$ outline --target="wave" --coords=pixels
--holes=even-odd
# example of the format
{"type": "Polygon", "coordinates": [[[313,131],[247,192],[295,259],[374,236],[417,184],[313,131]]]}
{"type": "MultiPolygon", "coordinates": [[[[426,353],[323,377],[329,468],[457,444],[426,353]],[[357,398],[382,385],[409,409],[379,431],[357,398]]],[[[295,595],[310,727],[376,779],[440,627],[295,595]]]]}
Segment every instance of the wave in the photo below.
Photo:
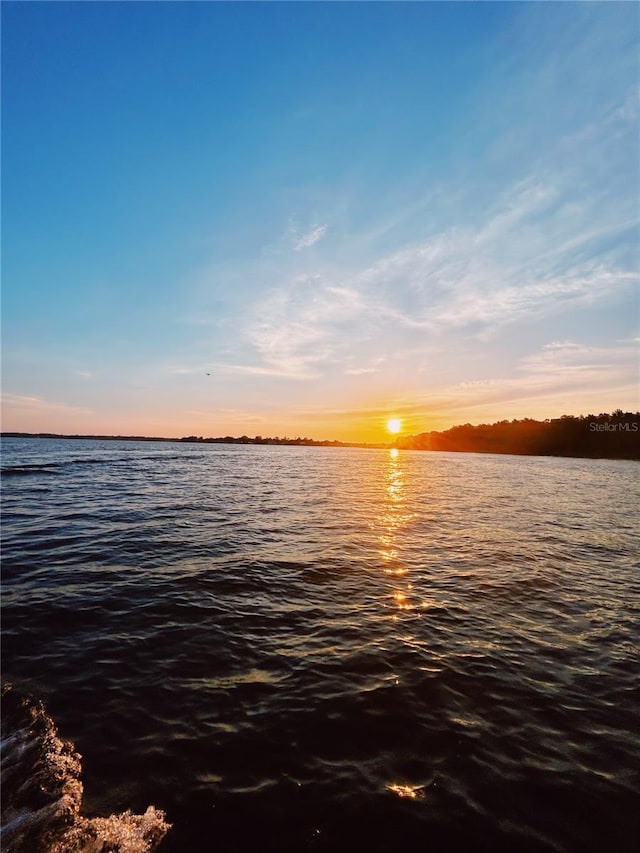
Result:
{"type": "Polygon", "coordinates": [[[8,684],[2,687],[3,708],[0,753],[2,764],[1,782],[3,791],[0,835],[3,853],[152,853],[158,846],[170,827],[163,812],[150,805],[143,815],[134,815],[129,811],[104,818],[88,818],[81,815],[83,787],[81,780],[81,757],[72,743],[59,738],[54,722],[40,702],[19,694],[8,684]]]}
{"type": "Polygon", "coordinates": [[[0,469],[0,473],[3,477],[14,476],[25,476],[41,474],[56,474],[56,469],[60,467],[59,463],[41,463],[39,464],[26,464],[5,466],[0,469]]]}
{"type": "Polygon", "coordinates": [[[83,468],[83,466],[100,465],[108,466],[115,465],[129,466],[143,462],[156,462],[179,461],[183,463],[187,460],[199,459],[198,455],[192,454],[175,455],[171,454],[141,455],[136,454],[122,457],[84,457],[80,456],[52,462],[20,463],[6,465],[0,468],[0,476],[5,477],[64,473],[65,469],[83,468]]]}

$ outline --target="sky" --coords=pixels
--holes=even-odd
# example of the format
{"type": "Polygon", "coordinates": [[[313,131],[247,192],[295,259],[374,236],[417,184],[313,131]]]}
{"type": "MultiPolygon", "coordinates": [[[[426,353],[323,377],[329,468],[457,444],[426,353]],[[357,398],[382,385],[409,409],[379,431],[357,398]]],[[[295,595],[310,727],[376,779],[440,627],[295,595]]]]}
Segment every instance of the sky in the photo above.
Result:
{"type": "Polygon", "coordinates": [[[314,3],[4,2],[2,8],[2,429],[9,431],[177,436],[303,436],[350,441],[385,441],[388,418],[400,418],[405,435],[467,423],[639,409],[640,127],[639,7],[633,3],[314,3]]]}

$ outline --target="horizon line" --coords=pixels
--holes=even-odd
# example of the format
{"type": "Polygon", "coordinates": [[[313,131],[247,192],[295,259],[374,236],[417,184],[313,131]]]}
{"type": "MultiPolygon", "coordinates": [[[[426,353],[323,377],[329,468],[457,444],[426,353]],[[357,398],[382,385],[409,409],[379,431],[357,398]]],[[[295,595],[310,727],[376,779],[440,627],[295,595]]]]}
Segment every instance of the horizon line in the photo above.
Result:
{"type": "Polygon", "coordinates": [[[426,430],[422,432],[397,434],[391,441],[381,442],[344,441],[337,439],[317,439],[306,436],[302,437],[249,435],[235,436],[199,436],[194,434],[183,436],[161,436],[129,434],[77,433],[58,433],[49,431],[33,432],[14,430],[0,431],[0,438],[19,437],[75,439],[131,440],[145,441],[233,443],[269,444],[299,444],[386,448],[393,447],[397,441],[410,439],[425,435],[441,434],[458,428],[470,426],[474,427],[491,426],[506,423],[511,424],[525,422],[542,424],[555,422],[565,419],[581,420],[631,416],[640,418],[640,411],[626,411],[618,408],[610,412],[591,413],[578,415],[564,414],[557,417],[540,419],[527,417],[500,420],[475,424],[469,422],[457,424],[442,430],[426,430]]]}

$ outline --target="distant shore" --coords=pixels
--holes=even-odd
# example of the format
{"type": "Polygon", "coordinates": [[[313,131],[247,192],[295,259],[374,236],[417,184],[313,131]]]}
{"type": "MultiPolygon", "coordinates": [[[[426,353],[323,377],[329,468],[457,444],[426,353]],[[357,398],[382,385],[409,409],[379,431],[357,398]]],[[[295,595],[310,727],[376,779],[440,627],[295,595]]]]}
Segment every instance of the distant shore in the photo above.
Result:
{"type": "Polygon", "coordinates": [[[372,443],[314,439],[306,437],[282,437],[242,436],[206,437],[193,435],[177,438],[131,435],[60,434],[52,433],[0,432],[0,438],[87,439],[109,441],[133,441],[222,444],[306,446],[387,449],[401,449],[517,455],[640,460],[640,412],[624,412],[620,408],[611,413],[589,414],[585,416],[564,415],[559,418],[538,421],[530,418],[479,425],[465,424],[443,431],[426,432],[415,435],[396,437],[393,441],[372,443]]]}
{"type": "Polygon", "coordinates": [[[237,437],[230,436],[216,437],[189,436],[183,437],[164,437],[128,435],[68,434],[44,433],[9,432],[0,432],[0,438],[41,438],[83,440],[161,442],[215,444],[274,445],[299,446],[341,447],[387,449],[396,446],[394,442],[381,443],[345,442],[334,440],[317,440],[308,438],[252,437],[245,436],[237,437]]]}

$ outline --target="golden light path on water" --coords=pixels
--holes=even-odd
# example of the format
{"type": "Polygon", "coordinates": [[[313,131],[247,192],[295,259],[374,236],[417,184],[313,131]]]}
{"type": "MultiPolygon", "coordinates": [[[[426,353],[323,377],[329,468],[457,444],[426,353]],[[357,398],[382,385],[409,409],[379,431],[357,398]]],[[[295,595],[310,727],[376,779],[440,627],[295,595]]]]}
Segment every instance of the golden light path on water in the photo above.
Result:
{"type": "MultiPolygon", "coordinates": [[[[415,515],[407,508],[407,493],[404,470],[401,457],[397,448],[392,448],[389,452],[384,485],[385,491],[385,497],[378,523],[381,531],[379,535],[380,549],[380,555],[385,565],[384,570],[386,574],[402,577],[407,574],[407,567],[400,557],[403,531],[415,515]]],[[[397,590],[394,596],[398,601],[397,595],[403,595],[403,590],[397,590]]]]}
{"type": "MultiPolygon", "coordinates": [[[[393,602],[399,613],[393,619],[398,619],[401,612],[413,610],[416,605],[410,600],[413,587],[411,581],[401,586],[400,579],[408,577],[408,568],[401,556],[406,528],[416,515],[408,507],[408,494],[405,470],[398,448],[391,448],[389,452],[384,485],[385,489],[385,497],[382,511],[378,520],[381,530],[379,535],[380,555],[383,561],[385,573],[398,579],[392,594],[393,602]]],[[[424,784],[410,784],[404,780],[387,784],[386,789],[400,798],[413,800],[425,798],[424,784]]],[[[399,680],[396,675],[394,683],[398,684],[399,680]]]]}

